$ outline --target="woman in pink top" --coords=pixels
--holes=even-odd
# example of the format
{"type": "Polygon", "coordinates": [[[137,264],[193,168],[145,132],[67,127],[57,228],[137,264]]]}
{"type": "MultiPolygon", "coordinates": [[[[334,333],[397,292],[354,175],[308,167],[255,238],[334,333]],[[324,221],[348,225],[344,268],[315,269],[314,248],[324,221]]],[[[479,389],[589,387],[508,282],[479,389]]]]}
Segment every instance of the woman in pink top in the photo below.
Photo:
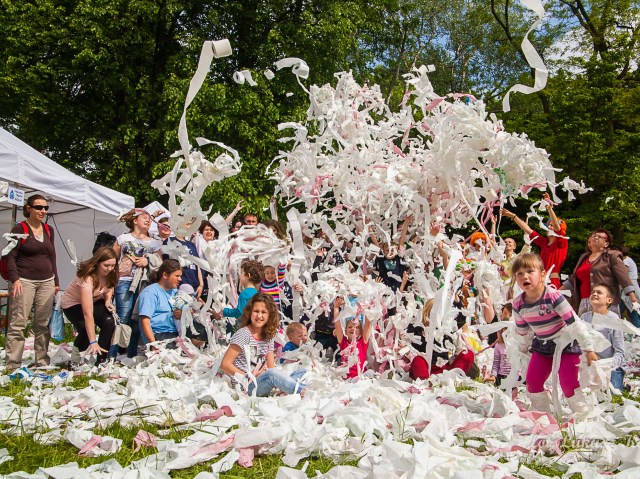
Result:
{"type": "Polygon", "coordinates": [[[103,247],[98,249],[92,258],[80,264],[76,277],[65,291],[61,300],[61,306],[65,315],[77,330],[78,334],[73,345],[80,351],[88,350],[89,354],[97,354],[97,364],[106,359],[115,328],[115,322],[112,314],[115,310],[112,300],[115,286],[118,282],[117,254],[113,248],[103,247]],[[96,324],[100,329],[100,335],[98,340],[96,333],[96,324]]]}
{"type": "MultiPolygon", "coordinates": [[[[338,318],[340,314],[340,308],[344,303],[344,299],[338,297],[334,304],[334,310],[335,326],[334,333],[337,339],[340,349],[340,354],[342,358],[342,367],[347,366],[351,357],[355,355],[357,358],[356,362],[351,366],[345,378],[348,379],[356,377],[364,370],[371,331],[371,324],[368,318],[364,317],[364,324],[361,324],[362,315],[346,318],[346,325],[343,332],[342,322],[338,318]]],[[[349,302],[355,303],[352,299],[351,297],[349,302]]]]}

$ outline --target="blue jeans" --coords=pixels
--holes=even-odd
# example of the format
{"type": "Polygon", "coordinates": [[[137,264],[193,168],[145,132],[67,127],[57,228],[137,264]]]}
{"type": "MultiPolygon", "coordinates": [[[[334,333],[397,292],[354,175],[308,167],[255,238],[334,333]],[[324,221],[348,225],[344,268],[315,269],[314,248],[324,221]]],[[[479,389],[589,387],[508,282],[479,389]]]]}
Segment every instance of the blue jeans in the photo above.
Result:
{"type": "MultiPolygon", "coordinates": [[[[131,284],[131,280],[120,280],[115,288],[115,294],[116,312],[119,317],[121,322],[130,326],[132,330],[130,341],[127,350],[127,356],[133,359],[137,354],[137,348],[140,337],[139,320],[133,321],[131,319],[133,309],[139,295],[138,291],[134,292],[128,291],[131,284]]],[[[109,356],[115,358],[118,351],[118,346],[112,346],[109,351],[109,356]]]]}
{"type": "MultiPolygon", "coordinates": [[[[298,380],[306,373],[306,369],[295,370],[290,376],[284,372],[275,368],[267,369],[267,370],[256,378],[257,385],[256,392],[256,396],[261,397],[268,396],[271,391],[275,388],[287,394],[293,394],[307,387],[298,380]]],[[[251,395],[255,386],[253,382],[249,383],[248,393],[251,395]]]]}
{"type": "Polygon", "coordinates": [[[628,309],[623,301],[621,301],[620,304],[620,308],[621,318],[625,314],[623,313],[628,312],[630,322],[636,327],[640,327],[640,315],[637,311],[628,309]]]}
{"type": "Polygon", "coordinates": [[[624,390],[623,389],[623,381],[625,373],[623,369],[619,367],[611,372],[611,382],[612,386],[620,391],[624,390]]]}

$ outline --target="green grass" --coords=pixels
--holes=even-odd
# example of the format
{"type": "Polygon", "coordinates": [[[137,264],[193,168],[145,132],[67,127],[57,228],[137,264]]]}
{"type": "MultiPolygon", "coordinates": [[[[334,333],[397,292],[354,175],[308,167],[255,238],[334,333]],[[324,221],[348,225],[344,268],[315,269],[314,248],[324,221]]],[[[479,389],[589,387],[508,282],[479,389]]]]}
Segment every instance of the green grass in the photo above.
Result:
{"type": "Polygon", "coordinates": [[[15,379],[10,381],[5,385],[0,387],[0,396],[12,397],[15,403],[20,406],[25,407],[29,405],[25,398],[26,392],[30,384],[29,383],[19,379],[15,379]]]}
{"type": "MultiPolygon", "coordinates": [[[[155,435],[162,427],[152,424],[144,424],[140,426],[125,428],[116,423],[104,429],[95,429],[96,434],[114,437],[124,440],[120,449],[115,455],[92,458],[78,456],[78,449],[64,441],[51,445],[41,445],[30,436],[10,436],[0,433],[0,444],[7,448],[14,460],[0,464],[0,475],[18,471],[33,473],[40,467],[50,467],[76,461],[80,467],[85,468],[91,465],[103,462],[110,458],[116,459],[123,466],[157,452],[153,447],[142,448],[136,451],[133,439],[140,428],[155,435]]],[[[236,465],[228,472],[221,474],[221,477],[230,479],[236,477],[259,479],[271,479],[276,476],[279,467],[283,466],[282,455],[266,455],[255,458],[253,467],[247,469],[236,465]]],[[[208,462],[199,464],[187,469],[172,471],[171,476],[175,478],[191,478],[203,471],[211,471],[211,465],[224,457],[220,456],[208,462]]],[[[315,475],[315,471],[326,472],[336,465],[331,459],[320,457],[310,457],[308,472],[311,476],[315,475]]],[[[192,434],[192,432],[171,429],[168,435],[162,436],[163,439],[172,439],[178,442],[192,434]]],[[[356,465],[358,461],[350,461],[342,464],[356,465]]],[[[304,465],[304,459],[298,467],[304,465]]]]}
{"type": "MultiPolygon", "coordinates": [[[[551,477],[557,476],[558,477],[562,477],[566,469],[564,470],[560,468],[557,464],[551,461],[547,462],[535,461],[528,462],[522,462],[520,466],[525,466],[541,474],[551,477]]],[[[580,475],[576,478],[574,473],[570,479],[580,479],[580,475]]]]}
{"type": "MultiPolygon", "coordinates": [[[[134,436],[142,429],[163,439],[172,439],[178,442],[193,434],[191,430],[181,430],[174,427],[169,419],[164,425],[146,423],[126,428],[117,423],[101,429],[95,429],[94,434],[114,437],[123,440],[120,450],[114,455],[94,458],[78,456],[78,449],[65,441],[49,445],[42,445],[35,440],[40,433],[17,436],[6,435],[0,426],[0,444],[7,449],[13,460],[0,464],[0,475],[21,471],[33,473],[40,467],[50,467],[76,461],[81,468],[106,461],[111,458],[115,459],[123,466],[157,452],[156,448],[150,447],[135,450],[134,436]],[[157,432],[168,428],[170,433],[160,436],[157,432]]],[[[221,474],[221,477],[231,479],[235,478],[270,479],[276,476],[279,467],[283,466],[282,455],[267,455],[254,458],[254,467],[244,468],[236,465],[228,472],[221,474]]],[[[0,388],[0,396],[14,397],[14,402],[21,406],[29,406],[26,396],[30,383],[22,380],[13,380],[0,388]]],[[[191,478],[203,471],[211,471],[211,465],[224,457],[220,456],[208,462],[196,465],[188,469],[172,471],[171,476],[175,478],[191,478]]],[[[316,471],[326,472],[336,465],[331,459],[316,456],[308,458],[309,463],[308,474],[314,476],[316,471]]],[[[90,380],[105,381],[100,376],[79,375],[72,378],[65,386],[74,389],[82,389],[89,386],[90,380]]],[[[52,383],[44,383],[42,388],[54,388],[52,383]]],[[[357,461],[342,463],[356,466],[357,461]]],[[[300,469],[305,460],[298,465],[300,469]]],[[[47,374],[57,374],[51,371],[47,374]]]]}
{"type": "MultiPolygon", "coordinates": [[[[134,452],[135,445],[133,440],[139,429],[143,429],[153,434],[158,435],[159,426],[152,424],[145,424],[127,428],[115,423],[106,428],[93,430],[95,434],[114,437],[123,440],[120,450],[112,456],[105,456],[94,458],[78,456],[78,449],[65,441],[50,445],[43,445],[34,440],[34,435],[20,436],[11,436],[0,433],[0,444],[7,448],[10,455],[14,456],[14,460],[0,464],[0,475],[18,471],[24,471],[32,473],[39,467],[49,467],[76,461],[80,467],[86,467],[90,465],[103,462],[109,458],[114,458],[123,466],[156,452],[156,448],[143,448],[134,452]]],[[[189,431],[179,431],[172,428],[167,436],[163,436],[163,439],[173,439],[177,442],[193,433],[189,431]]]]}

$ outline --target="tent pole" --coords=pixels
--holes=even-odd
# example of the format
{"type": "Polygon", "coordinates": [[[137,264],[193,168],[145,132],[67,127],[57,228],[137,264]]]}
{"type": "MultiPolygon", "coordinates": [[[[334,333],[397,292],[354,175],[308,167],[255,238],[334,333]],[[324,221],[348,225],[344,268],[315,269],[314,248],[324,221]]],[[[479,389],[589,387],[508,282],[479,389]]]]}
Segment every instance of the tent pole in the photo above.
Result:
{"type": "MultiPolygon", "coordinates": [[[[10,314],[12,298],[12,292],[8,289],[6,317],[4,330],[5,344],[6,346],[6,340],[8,331],[8,327],[10,318],[10,314]]],[[[11,230],[15,226],[17,218],[17,205],[14,204],[12,210],[11,230]]]]}

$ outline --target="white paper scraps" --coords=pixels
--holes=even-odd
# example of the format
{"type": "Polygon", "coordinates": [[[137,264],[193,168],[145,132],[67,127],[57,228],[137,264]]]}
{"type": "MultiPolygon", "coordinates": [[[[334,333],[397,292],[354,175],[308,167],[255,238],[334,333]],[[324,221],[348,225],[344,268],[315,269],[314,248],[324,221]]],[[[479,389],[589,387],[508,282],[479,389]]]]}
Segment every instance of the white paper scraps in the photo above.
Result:
{"type": "Polygon", "coordinates": [[[521,43],[522,52],[528,64],[534,71],[534,83],[533,87],[521,84],[517,84],[513,86],[508,90],[503,99],[503,112],[510,112],[510,106],[509,97],[512,92],[520,92],[526,94],[530,94],[542,90],[546,86],[548,75],[548,70],[542,58],[535,49],[528,37],[542,22],[545,12],[544,8],[540,0],[521,0],[521,3],[535,13],[539,18],[534,22],[525,35],[521,43]]]}
{"type": "MultiPolygon", "coordinates": [[[[91,381],[88,387],[74,391],[63,383],[52,389],[35,381],[28,389],[26,408],[16,405],[6,398],[0,398],[0,418],[6,434],[33,434],[43,427],[42,418],[46,418],[48,430],[67,430],[54,441],[70,441],[84,454],[107,455],[121,446],[117,440],[93,434],[94,429],[116,422],[126,426],[144,422],[167,423],[191,433],[184,441],[176,442],[139,431],[136,443],[145,448],[155,444],[159,452],[124,467],[110,463],[112,477],[126,477],[134,471],[162,478],[170,470],[186,468],[230,452],[214,464],[213,472],[224,472],[243,457],[247,461],[250,447],[258,454],[283,454],[283,463],[292,468],[311,455],[321,455],[339,460],[359,459],[358,467],[337,466],[322,477],[373,477],[374,473],[399,479],[412,471],[420,477],[451,477],[454,472],[467,478],[482,470],[482,477],[501,477],[517,475],[519,463],[529,461],[532,454],[544,452],[562,467],[573,463],[556,449],[564,434],[590,445],[590,459],[600,471],[631,470],[637,467],[637,444],[613,444],[639,428],[640,411],[635,404],[609,405],[595,421],[564,425],[548,414],[520,411],[517,401],[488,384],[479,383],[449,371],[426,382],[409,382],[371,378],[348,383],[333,374],[331,361],[299,355],[308,371],[308,392],[303,399],[299,395],[253,398],[236,392],[225,378],[213,376],[211,362],[226,350],[220,346],[213,355],[196,352],[194,359],[182,358],[173,351],[163,350],[131,369],[112,365],[92,372],[103,375],[105,382],[91,381]],[[218,411],[208,404],[214,400],[218,411]]],[[[52,477],[87,477],[91,469],[94,477],[107,477],[107,463],[83,469],[74,464],[50,469],[52,477]]],[[[294,474],[289,469],[281,468],[281,474],[294,474]]],[[[315,477],[314,470],[307,470],[307,477],[315,477]]]]}
{"type": "Polygon", "coordinates": [[[0,449],[0,464],[10,461],[14,459],[13,456],[11,456],[6,448],[2,448],[4,449],[0,449]]]}
{"type": "Polygon", "coordinates": [[[5,256],[15,248],[19,241],[28,237],[28,234],[22,234],[4,233],[3,236],[7,241],[8,243],[4,248],[0,254],[0,256],[5,256]]]}
{"type": "Polygon", "coordinates": [[[231,45],[227,39],[215,41],[205,41],[202,48],[196,72],[191,80],[178,130],[178,135],[184,158],[188,161],[190,148],[189,144],[186,121],[186,111],[200,89],[209,71],[209,69],[214,58],[220,58],[228,56],[232,54],[231,45]]]}

